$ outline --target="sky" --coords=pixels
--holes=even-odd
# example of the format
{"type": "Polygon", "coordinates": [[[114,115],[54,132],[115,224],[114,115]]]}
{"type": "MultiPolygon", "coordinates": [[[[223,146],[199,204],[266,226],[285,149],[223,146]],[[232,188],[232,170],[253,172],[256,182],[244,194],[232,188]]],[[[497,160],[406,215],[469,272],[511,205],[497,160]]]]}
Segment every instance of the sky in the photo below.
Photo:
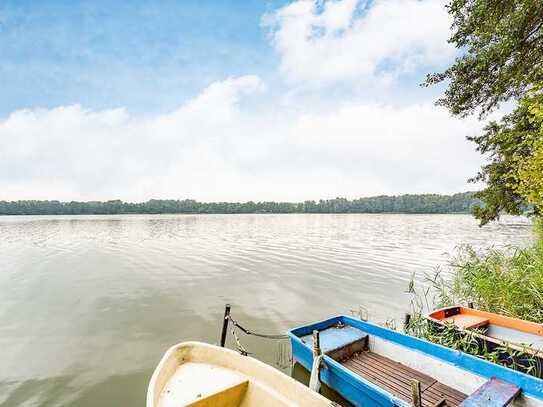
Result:
{"type": "Polygon", "coordinates": [[[478,133],[484,125],[474,117],[459,119],[433,104],[445,87],[420,87],[427,73],[444,70],[459,53],[448,43],[451,21],[441,0],[207,1],[42,1],[0,1],[0,200],[36,199],[99,200],[197,199],[203,201],[299,201],[340,196],[350,198],[385,194],[422,193],[455,193],[476,188],[466,180],[475,174],[483,161],[466,137],[478,133]]]}

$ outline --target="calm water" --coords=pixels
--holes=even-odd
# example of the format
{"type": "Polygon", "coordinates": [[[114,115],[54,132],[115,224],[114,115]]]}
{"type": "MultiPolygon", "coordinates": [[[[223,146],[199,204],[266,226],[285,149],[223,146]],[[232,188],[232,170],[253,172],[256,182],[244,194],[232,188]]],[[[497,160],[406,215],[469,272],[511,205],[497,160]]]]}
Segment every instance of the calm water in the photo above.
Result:
{"type": "MultiPolygon", "coordinates": [[[[526,245],[531,239],[530,224],[522,218],[507,218],[500,223],[480,229],[470,216],[458,215],[231,215],[181,216],[0,217],[0,406],[143,406],[148,378],[165,349],[176,342],[189,339],[217,342],[224,303],[230,302],[233,307],[233,316],[254,330],[277,333],[299,324],[365,306],[371,319],[377,322],[400,317],[406,308],[410,297],[403,293],[412,272],[423,274],[446,262],[457,244],[470,243],[480,248],[489,246],[526,245]]],[[[243,343],[257,357],[275,363],[276,344],[242,337],[243,343]]]]}

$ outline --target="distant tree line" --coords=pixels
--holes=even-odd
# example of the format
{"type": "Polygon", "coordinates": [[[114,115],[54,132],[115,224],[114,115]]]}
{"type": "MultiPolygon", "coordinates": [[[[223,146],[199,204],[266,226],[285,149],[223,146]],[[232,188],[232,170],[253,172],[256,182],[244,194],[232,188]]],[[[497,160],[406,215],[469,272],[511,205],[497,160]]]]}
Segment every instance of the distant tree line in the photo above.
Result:
{"type": "Polygon", "coordinates": [[[251,213],[468,213],[481,203],[471,192],[448,195],[426,194],[421,195],[379,196],[350,200],[343,198],[295,203],[289,202],[245,202],[241,203],[219,202],[212,202],[206,203],[188,199],[182,200],[151,200],[140,203],[130,203],[119,200],[79,202],[74,201],[70,202],[29,200],[11,201],[0,201],[0,215],[70,215],[93,214],[224,214],[251,213]]]}

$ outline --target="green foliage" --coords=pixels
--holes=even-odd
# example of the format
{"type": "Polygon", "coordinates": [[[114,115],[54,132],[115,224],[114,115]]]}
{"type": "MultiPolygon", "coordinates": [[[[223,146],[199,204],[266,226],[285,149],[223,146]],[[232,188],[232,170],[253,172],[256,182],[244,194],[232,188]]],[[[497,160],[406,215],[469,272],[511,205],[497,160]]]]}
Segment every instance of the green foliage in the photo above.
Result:
{"type": "Polygon", "coordinates": [[[28,215],[87,214],[129,214],[144,213],[149,214],[172,213],[223,213],[227,214],[244,213],[467,213],[480,203],[471,191],[450,196],[429,194],[422,195],[382,196],[349,200],[342,198],[316,201],[306,201],[302,203],[276,202],[259,202],[231,203],[223,202],[203,203],[192,200],[152,200],[142,203],[128,203],[117,200],[101,202],[19,201],[0,201],[0,215],[28,215]]]}
{"type": "Polygon", "coordinates": [[[448,108],[453,114],[464,116],[473,113],[477,108],[481,108],[481,115],[485,114],[497,106],[502,101],[523,96],[534,84],[543,81],[543,2],[539,0],[450,0],[447,6],[449,13],[453,19],[452,29],[453,33],[449,41],[463,51],[462,56],[456,59],[455,63],[444,72],[430,75],[426,78],[426,86],[445,81],[450,81],[444,96],[438,103],[448,108]]]}
{"type": "Polygon", "coordinates": [[[536,92],[532,92],[524,103],[529,114],[529,120],[532,126],[535,128],[531,138],[528,142],[527,150],[529,154],[528,156],[519,158],[517,176],[518,184],[516,188],[517,192],[525,198],[529,203],[533,205],[538,213],[542,213],[543,209],[543,93],[541,85],[536,92]]]}
{"type": "Polygon", "coordinates": [[[488,186],[476,195],[486,204],[474,209],[474,214],[484,224],[499,217],[502,211],[513,214],[519,214],[524,212],[528,204],[531,204],[532,214],[539,215],[543,207],[543,109],[542,104],[543,96],[542,87],[537,87],[521,100],[517,108],[510,114],[504,117],[500,123],[492,122],[486,127],[482,135],[468,138],[477,144],[478,151],[487,156],[489,161],[472,181],[484,181],[488,186]]]}
{"type": "Polygon", "coordinates": [[[518,193],[525,197],[529,204],[533,204],[538,214],[543,212],[543,138],[533,141],[531,155],[528,159],[519,162],[518,175],[518,181],[517,189],[518,193]]]}
{"type": "Polygon", "coordinates": [[[489,162],[472,181],[484,181],[487,186],[478,196],[485,204],[474,211],[475,216],[484,224],[491,220],[497,219],[502,211],[514,214],[522,213],[528,203],[533,205],[535,216],[543,210],[543,157],[541,91],[543,80],[543,0],[450,0],[446,7],[453,20],[452,29],[453,33],[449,41],[462,51],[462,55],[444,72],[428,75],[425,84],[430,86],[447,80],[448,86],[443,97],[438,100],[438,105],[446,106],[453,115],[466,116],[479,110],[481,118],[502,102],[513,98],[520,101],[515,111],[503,118],[499,123],[491,122],[480,136],[469,138],[477,144],[477,150],[489,157],[489,162]]]}

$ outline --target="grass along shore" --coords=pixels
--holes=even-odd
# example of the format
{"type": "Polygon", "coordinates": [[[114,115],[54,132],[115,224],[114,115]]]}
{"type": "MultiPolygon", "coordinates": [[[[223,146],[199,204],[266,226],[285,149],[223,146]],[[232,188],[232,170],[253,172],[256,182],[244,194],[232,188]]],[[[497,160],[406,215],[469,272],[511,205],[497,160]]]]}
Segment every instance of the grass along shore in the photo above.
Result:
{"type": "Polygon", "coordinates": [[[534,222],[535,242],[527,248],[516,248],[510,253],[493,249],[478,254],[471,246],[463,246],[459,248],[456,256],[450,264],[450,273],[439,270],[432,275],[425,276],[426,287],[417,287],[412,279],[408,291],[412,295],[411,306],[412,317],[406,329],[406,333],[449,347],[487,359],[530,374],[538,374],[535,364],[522,365],[517,363],[518,359],[530,360],[531,356],[523,352],[512,350],[508,346],[491,351],[480,345],[472,335],[459,333],[452,326],[438,331],[427,323],[423,315],[432,309],[452,305],[473,303],[474,308],[543,324],[543,222],[539,219],[534,222]],[[503,360],[504,353],[510,356],[503,360]]]}

